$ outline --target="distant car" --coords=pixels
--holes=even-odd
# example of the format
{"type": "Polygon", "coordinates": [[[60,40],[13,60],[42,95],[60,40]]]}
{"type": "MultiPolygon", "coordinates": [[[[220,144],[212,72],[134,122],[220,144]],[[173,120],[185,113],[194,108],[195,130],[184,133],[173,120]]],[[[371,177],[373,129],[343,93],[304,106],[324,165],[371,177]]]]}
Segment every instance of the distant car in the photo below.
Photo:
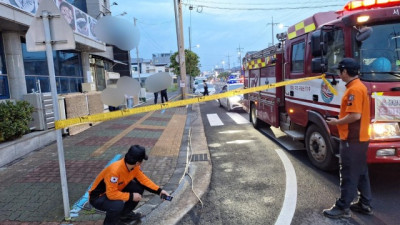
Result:
{"type": "MultiPolygon", "coordinates": [[[[232,96],[227,98],[223,98],[219,99],[220,106],[223,107],[224,107],[229,111],[236,109],[242,109],[243,107],[242,103],[243,99],[243,95],[238,95],[236,96],[232,96]]],[[[225,93],[223,92],[231,91],[237,89],[243,88],[243,83],[236,83],[232,84],[227,84],[223,86],[220,93],[225,93]]]]}
{"type": "MultiPolygon", "coordinates": [[[[204,87],[203,83],[199,84],[198,84],[195,91],[195,95],[203,95],[204,91],[204,87]]],[[[214,85],[209,83],[207,83],[209,95],[215,94],[216,91],[214,85]]]]}
{"type": "Polygon", "coordinates": [[[241,83],[240,82],[240,80],[238,79],[230,79],[226,82],[229,84],[241,83]]]}

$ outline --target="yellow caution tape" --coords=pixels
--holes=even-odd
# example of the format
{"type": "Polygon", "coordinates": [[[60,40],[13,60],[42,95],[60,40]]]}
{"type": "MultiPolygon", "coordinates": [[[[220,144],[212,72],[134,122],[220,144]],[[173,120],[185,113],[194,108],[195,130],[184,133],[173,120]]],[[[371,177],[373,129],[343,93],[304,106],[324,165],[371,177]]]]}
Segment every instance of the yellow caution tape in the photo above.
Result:
{"type": "Polygon", "coordinates": [[[102,113],[85,116],[63,120],[55,121],[55,129],[60,129],[68,127],[74,125],[84,123],[90,123],[103,121],[115,119],[132,115],[137,114],[165,109],[170,108],[178,107],[203,102],[244,94],[261,91],[268,89],[280,87],[284,86],[308,81],[318,79],[322,79],[327,85],[330,91],[335,95],[337,95],[336,91],[326,79],[324,74],[322,75],[313,77],[303,78],[279,82],[277,83],[264,85],[250,88],[242,89],[238,89],[230,91],[224,93],[216,94],[208,96],[204,96],[188,99],[152,105],[129,109],[125,109],[106,113],[102,113]]]}

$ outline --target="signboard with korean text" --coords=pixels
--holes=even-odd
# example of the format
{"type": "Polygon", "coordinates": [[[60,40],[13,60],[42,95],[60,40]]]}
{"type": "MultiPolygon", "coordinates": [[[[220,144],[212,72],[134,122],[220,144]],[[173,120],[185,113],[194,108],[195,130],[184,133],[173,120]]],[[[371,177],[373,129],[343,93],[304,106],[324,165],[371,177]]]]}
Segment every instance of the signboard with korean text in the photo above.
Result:
{"type": "Polygon", "coordinates": [[[375,120],[378,121],[400,121],[400,97],[398,96],[375,96],[375,120]]]}

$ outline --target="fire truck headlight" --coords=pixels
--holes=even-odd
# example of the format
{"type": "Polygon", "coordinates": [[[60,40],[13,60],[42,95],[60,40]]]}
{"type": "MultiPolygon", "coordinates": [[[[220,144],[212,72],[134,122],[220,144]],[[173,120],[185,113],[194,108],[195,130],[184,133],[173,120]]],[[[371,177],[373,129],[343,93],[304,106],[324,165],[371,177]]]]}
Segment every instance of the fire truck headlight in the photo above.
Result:
{"type": "Polygon", "coordinates": [[[372,126],[371,133],[371,139],[376,140],[383,139],[396,138],[400,138],[400,131],[399,124],[397,123],[375,123],[370,126],[372,126]]]}
{"type": "Polygon", "coordinates": [[[364,23],[368,21],[369,20],[369,16],[361,16],[357,17],[357,22],[360,23],[364,23]]]}

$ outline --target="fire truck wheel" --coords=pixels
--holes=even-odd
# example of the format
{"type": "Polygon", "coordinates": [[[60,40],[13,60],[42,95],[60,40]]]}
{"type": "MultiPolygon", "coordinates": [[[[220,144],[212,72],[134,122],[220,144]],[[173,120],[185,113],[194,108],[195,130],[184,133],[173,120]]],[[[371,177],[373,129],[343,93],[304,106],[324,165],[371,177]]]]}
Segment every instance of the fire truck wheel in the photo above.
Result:
{"type": "Polygon", "coordinates": [[[260,126],[261,121],[257,118],[257,110],[255,104],[251,104],[250,115],[250,121],[251,121],[254,128],[259,128],[260,126]]]}
{"type": "Polygon", "coordinates": [[[337,160],[332,151],[332,147],[330,143],[328,134],[322,129],[316,125],[312,124],[312,125],[308,127],[306,134],[306,140],[305,138],[307,153],[309,158],[313,165],[323,170],[328,170],[326,171],[332,170],[336,168],[338,164],[337,160]]]}

